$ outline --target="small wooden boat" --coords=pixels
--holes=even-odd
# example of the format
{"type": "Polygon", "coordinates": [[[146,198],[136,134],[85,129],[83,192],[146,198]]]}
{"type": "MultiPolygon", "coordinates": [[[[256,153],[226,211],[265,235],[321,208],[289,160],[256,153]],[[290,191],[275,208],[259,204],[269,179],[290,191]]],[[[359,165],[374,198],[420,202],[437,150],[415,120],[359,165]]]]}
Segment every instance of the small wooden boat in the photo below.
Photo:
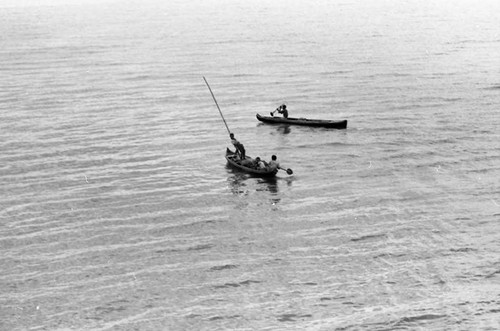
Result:
{"type": "Polygon", "coordinates": [[[319,127],[339,129],[346,129],[347,125],[347,120],[336,121],[328,120],[311,119],[303,118],[296,118],[290,117],[286,118],[282,117],[267,116],[263,116],[259,114],[256,115],[258,120],[266,123],[277,124],[289,124],[306,126],[319,127]]]}
{"type": "MultiPolygon", "coordinates": [[[[271,170],[265,169],[257,169],[250,167],[242,165],[236,153],[227,148],[225,157],[228,163],[233,167],[251,174],[255,176],[264,177],[273,177],[278,173],[278,169],[271,170]]],[[[252,160],[252,157],[246,156],[246,160],[252,160]]]]}

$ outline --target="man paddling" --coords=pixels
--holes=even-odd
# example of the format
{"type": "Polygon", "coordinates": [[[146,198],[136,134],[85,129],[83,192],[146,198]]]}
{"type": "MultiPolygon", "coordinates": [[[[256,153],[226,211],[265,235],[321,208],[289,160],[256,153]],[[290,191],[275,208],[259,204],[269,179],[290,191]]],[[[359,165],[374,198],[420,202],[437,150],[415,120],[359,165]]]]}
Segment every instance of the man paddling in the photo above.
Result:
{"type": "Polygon", "coordinates": [[[272,155],[271,160],[272,161],[268,162],[268,169],[271,170],[283,169],[282,167],[281,169],[279,162],[278,163],[276,155],[272,155]]]}
{"type": "Polygon", "coordinates": [[[234,146],[236,148],[236,152],[240,157],[241,160],[245,160],[245,149],[243,145],[235,138],[233,133],[230,133],[230,136],[231,142],[234,146]]]}
{"type": "Polygon", "coordinates": [[[274,116],[274,114],[276,111],[280,114],[282,114],[284,118],[288,118],[288,111],[285,104],[280,105],[275,111],[271,112],[271,116],[274,116]]]}

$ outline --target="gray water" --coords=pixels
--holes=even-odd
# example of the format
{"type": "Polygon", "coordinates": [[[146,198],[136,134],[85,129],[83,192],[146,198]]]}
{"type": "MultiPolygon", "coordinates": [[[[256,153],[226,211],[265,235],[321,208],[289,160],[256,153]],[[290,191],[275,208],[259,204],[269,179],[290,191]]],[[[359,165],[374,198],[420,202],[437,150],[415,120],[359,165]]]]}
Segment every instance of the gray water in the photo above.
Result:
{"type": "Polygon", "coordinates": [[[498,330],[500,326],[500,141],[499,137],[500,65],[500,3],[496,1],[389,1],[233,1],[51,2],[0,2],[0,330],[498,330]],[[275,180],[257,179],[227,168],[223,153],[230,144],[227,131],[202,77],[207,77],[231,131],[246,147],[248,155],[269,159],[275,153],[284,167],[293,169],[293,176],[281,171],[275,180]],[[256,120],[255,113],[266,114],[286,102],[291,116],[349,121],[347,130],[265,125],[256,120]]]}

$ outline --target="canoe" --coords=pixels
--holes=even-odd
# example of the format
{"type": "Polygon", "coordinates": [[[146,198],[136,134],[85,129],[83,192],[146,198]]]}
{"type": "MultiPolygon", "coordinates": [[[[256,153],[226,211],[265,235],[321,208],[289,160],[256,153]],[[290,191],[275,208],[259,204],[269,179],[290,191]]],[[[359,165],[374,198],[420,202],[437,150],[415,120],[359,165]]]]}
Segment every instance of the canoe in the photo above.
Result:
{"type": "Polygon", "coordinates": [[[277,124],[289,124],[306,126],[319,127],[339,129],[346,129],[347,125],[347,120],[336,121],[328,120],[313,119],[301,118],[296,118],[290,117],[286,118],[282,117],[264,116],[257,114],[256,116],[258,120],[266,123],[277,124]]]}
{"type": "MultiPolygon", "coordinates": [[[[256,176],[263,177],[273,177],[277,174],[278,170],[278,169],[271,170],[263,169],[257,169],[245,166],[241,164],[239,159],[237,159],[236,154],[236,153],[227,148],[225,157],[228,163],[229,164],[233,167],[256,176]]],[[[252,158],[248,156],[245,158],[251,160],[252,158]]]]}

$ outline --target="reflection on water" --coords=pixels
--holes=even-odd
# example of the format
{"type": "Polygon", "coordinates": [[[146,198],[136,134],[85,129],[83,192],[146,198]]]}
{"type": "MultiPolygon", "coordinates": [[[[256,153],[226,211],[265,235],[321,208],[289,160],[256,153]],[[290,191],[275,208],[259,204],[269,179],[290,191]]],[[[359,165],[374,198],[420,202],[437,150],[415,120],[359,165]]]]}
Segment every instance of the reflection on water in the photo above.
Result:
{"type": "Polygon", "coordinates": [[[291,131],[291,126],[287,124],[281,124],[280,126],[279,124],[277,131],[284,134],[289,134],[291,131]]]}
{"type": "Polygon", "coordinates": [[[231,192],[235,195],[248,195],[248,190],[246,189],[246,185],[245,180],[249,178],[248,175],[246,175],[242,173],[236,173],[229,177],[228,178],[229,185],[231,192]]]}
{"type": "Polygon", "coordinates": [[[276,178],[259,178],[253,177],[247,174],[235,172],[230,176],[228,177],[228,181],[231,192],[235,195],[249,195],[255,188],[255,192],[269,192],[271,204],[275,204],[277,203],[282,199],[278,197],[279,192],[278,179],[276,178]]]}
{"type": "Polygon", "coordinates": [[[277,178],[263,178],[258,180],[259,188],[257,188],[257,191],[269,191],[271,194],[271,199],[272,204],[277,204],[281,199],[277,197],[279,192],[277,182],[278,182],[277,178]]]}
{"type": "Polygon", "coordinates": [[[272,125],[276,127],[276,131],[283,134],[287,134],[291,133],[291,125],[289,124],[272,124],[258,123],[257,126],[267,126],[272,125]]]}
{"type": "Polygon", "coordinates": [[[268,191],[275,195],[278,193],[277,179],[275,177],[271,178],[259,178],[257,182],[257,183],[261,185],[261,187],[256,189],[258,190],[256,191],[268,191]]]}

